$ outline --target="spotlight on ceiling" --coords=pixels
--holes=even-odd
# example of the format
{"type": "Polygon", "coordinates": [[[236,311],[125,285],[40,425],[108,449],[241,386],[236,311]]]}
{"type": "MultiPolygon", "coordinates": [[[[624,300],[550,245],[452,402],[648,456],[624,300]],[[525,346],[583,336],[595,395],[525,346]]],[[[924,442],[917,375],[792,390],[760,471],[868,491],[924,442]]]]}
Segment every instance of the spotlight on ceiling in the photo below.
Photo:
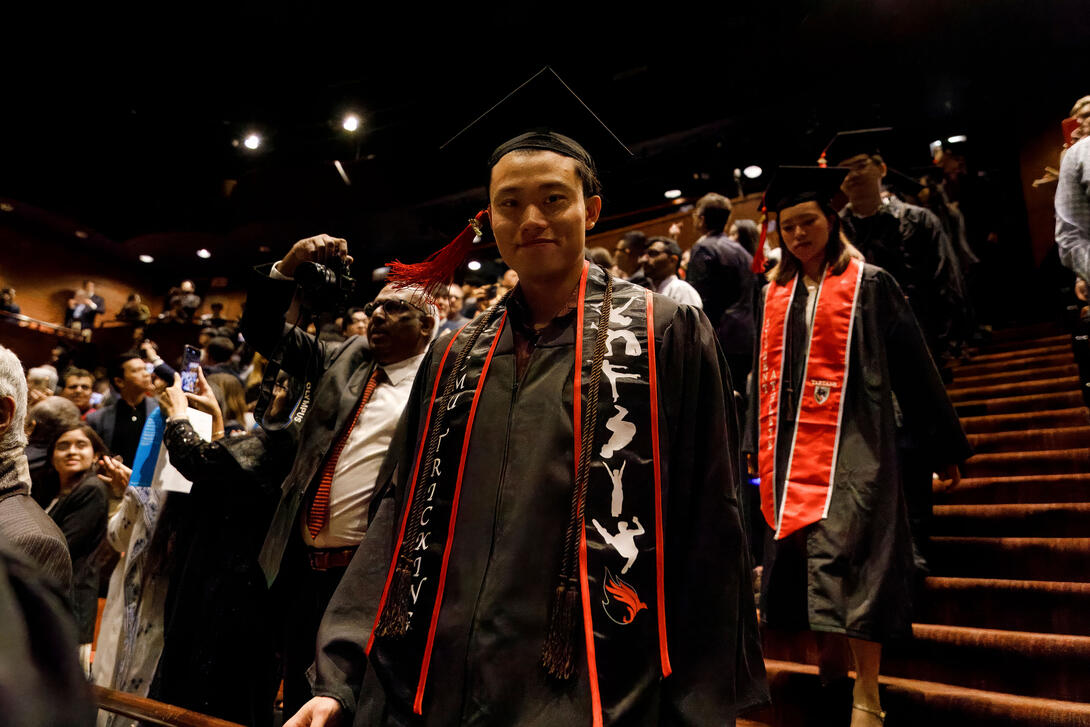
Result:
{"type": "Polygon", "coordinates": [[[472,260],[467,263],[467,268],[472,271],[476,271],[480,270],[482,266],[481,262],[476,260],[472,260]]]}
{"type": "Polygon", "coordinates": [[[955,135],[948,138],[947,142],[951,144],[963,143],[967,141],[967,135],[955,135]]]}
{"type": "Polygon", "coordinates": [[[74,233],[75,236],[80,239],[88,239],[89,235],[86,231],[80,230],[76,230],[74,233]]]}
{"type": "Polygon", "coordinates": [[[197,256],[203,259],[207,259],[211,257],[211,252],[208,250],[203,248],[196,251],[197,256]]]}
{"type": "Polygon", "coordinates": [[[743,169],[743,174],[746,178],[753,179],[759,178],[763,172],[762,168],[756,165],[749,165],[743,169]]]}
{"type": "Polygon", "coordinates": [[[353,132],[358,130],[360,125],[360,121],[359,117],[353,114],[349,114],[344,117],[342,126],[346,131],[353,132]]]}
{"type": "Polygon", "coordinates": [[[664,192],[665,199],[676,199],[682,196],[682,192],[680,189],[671,189],[664,192]]]}
{"type": "Polygon", "coordinates": [[[138,256],[139,261],[143,263],[150,263],[154,262],[154,258],[150,255],[142,254],[138,256]]]}
{"type": "Polygon", "coordinates": [[[255,150],[259,148],[262,142],[261,136],[255,133],[251,133],[245,137],[243,144],[247,148],[251,150],[255,150]]]}

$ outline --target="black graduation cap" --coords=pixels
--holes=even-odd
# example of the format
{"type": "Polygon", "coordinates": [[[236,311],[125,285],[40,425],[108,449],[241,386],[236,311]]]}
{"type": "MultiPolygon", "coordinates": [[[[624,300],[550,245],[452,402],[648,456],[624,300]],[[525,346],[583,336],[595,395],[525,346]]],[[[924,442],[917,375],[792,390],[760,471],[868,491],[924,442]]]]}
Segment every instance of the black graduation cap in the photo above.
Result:
{"type": "Polygon", "coordinates": [[[777,212],[783,208],[809,201],[818,201],[827,206],[840,190],[841,185],[849,170],[842,167],[796,166],[780,166],[776,171],[770,184],[765,193],[765,205],[768,210],[777,212]]]}
{"type": "Polygon", "coordinates": [[[925,186],[918,181],[919,177],[913,177],[898,170],[887,167],[887,173],[883,183],[895,192],[913,197],[918,197],[925,186]]]}
{"type": "MultiPolygon", "coordinates": [[[[596,163],[607,168],[633,156],[631,152],[588,105],[570,88],[550,66],[544,66],[525,81],[498,100],[442,145],[441,150],[454,152],[459,156],[471,156],[475,164],[495,163],[492,154],[509,141],[523,134],[547,135],[551,133],[565,136],[589,152],[592,168],[596,163]]],[[[539,145],[522,148],[541,148],[572,156],[576,149],[551,146],[548,140],[538,139],[539,145]]]]}
{"type": "MultiPolygon", "coordinates": [[[[524,82],[497,101],[441,146],[442,150],[464,159],[469,164],[490,169],[502,154],[519,149],[539,149],[551,151],[583,161],[596,172],[602,166],[609,168],[634,155],[550,66],[545,66],[524,82]]],[[[475,248],[495,243],[488,229],[488,216],[483,209],[453,241],[420,263],[407,264],[396,260],[390,263],[388,281],[397,286],[421,285],[432,291],[441,291],[465,259],[475,248]]]]}
{"type": "Polygon", "coordinates": [[[882,154],[882,147],[892,145],[892,127],[873,128],[838,132],[830,141],[822,152],[821,158],[833,164],[839,164],[850,158],[863,154],[870,156],[882,154]]]}

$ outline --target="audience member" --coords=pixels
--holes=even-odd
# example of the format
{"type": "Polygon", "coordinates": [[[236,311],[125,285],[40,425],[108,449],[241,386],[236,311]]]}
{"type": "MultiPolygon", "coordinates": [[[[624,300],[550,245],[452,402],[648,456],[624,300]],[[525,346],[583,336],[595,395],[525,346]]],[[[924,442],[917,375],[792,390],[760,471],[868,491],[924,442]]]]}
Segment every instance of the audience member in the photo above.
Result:
{"type": "Polygon", "coordinates": [[[603,247],[593,247],[584,249],[586,258],[603,268],[606,272],[611,272],[615,265],[613,257],[607,249],[603,247]]]}
{"type": "Polygon", "coordinates": [[[116,316],[116,320],[136,325],[145,325],[149,320],[151,315],[149,307],[143,303],[140,294],[133,293],[128,296],[127,301],[116,316]]]}
{"type": "Polygon", "coordinates": [[[54,395],[56,391],[58,380],[57,370],[50,366],[40,366],[29,369],[26,375],[26,381],[28,389],[28,403],[31,407],[49,397],[54,395]]]}
{"type": "Polygon", "coordinates": [[[90,371],[77,368],[70,368],[64,372],[63,380],[59,395],[75,404],[79,409],[81,418],[86,418],[87,414],[94,410],[91,401],[94,383],[94,378],[90,371]]]}
{"type": "Polygon", "coordinates": [[[647,247],[647,239],[645,234],[640,230],[627,231],[619,241],[615,249],[615,267],[613,275],[648,288],[652,286],[647,278],[640,264],[640,259],[647,247]]]}
{"type": "Polygon", "coordinates": [[[211,387],[224,420],[223,429],[227,437],[244,434],[253,427],[253,419],[246,404],[245,393],[241,382],[237,376],[231,373],[207,373],[207,381],[211,387]]]}
{"type": "Polygon", "coordinates": [[[47,508],[57,495],[57,487],[56,478],[52,476],[53,469],[49,457],[49,448],[60,433],[77,425],[81,421],[78,407],[68,399],[60,396],[52,396],[29,408],[26,415],[25,430],[28,442],[25,451],[28,462],[32,498],[43,508],[47,508]]]}
{"type": "Polygon", "coordinates": [[[693,212],[694,223],[701,236],[693,246],[686,280],[699,294],[703,304],[703,309],[713,326],[730,370],[733,390],[743,392],[746,388],[746,378],[752,363],[754,328],[754,313],[753,306],[756,282],[752,267],[752,256],[739,244],[725,235],[724,231],[731,213],[731,202],[725,197],[715,193],[706,195],[699,200],[693,212]]]}
{"type": "Polygon", "coordinates": [[[681,256],[681,249],[677,242],[668,237],[650,237],[648,246],[640,257],[639,262],[654,291],[666,296],[679,303],[690,305],[700,309],[703,305],[700,296],[692,286],[677,276],[677,272],[681,256]]]}
{"type": "Polygon", "coordinates": [[[25,449],[28,440],[22,424],[27,406],[26,388],[21,364],[13,352],[0,345],[0,535],[37,565],[68,594],[72,589],[72,564],[64,534],[30,496],[31,478],[25,449]]]}
{"type": "Polygon", "coordinates": [[[223,312],[224,304],[218,301],[210,303],[211,312],[201,316],[199,321],[203,326],[222,327],[227,324],[227,319],[223,317],[223,312]]]}
{"type": "Polygon", "coordinates": [[[447,297],[448,308],[445,320],[440,324],[438,332],[440,335],[448,330],[455,331],[462,327],[471,320],[462,314],[464,295],[461,286],[451,283],[447,297]]]}
{"type": "Polygon", "coordinates": [[[69,299],[65,325],[79,330],[88,331],[94,327],[96,316],[105,314],[105,300],[95,292],[95,283],[90,280],[84,280],[82,288],[78,289],[73,296],[69,299]]]}
{"type": "Polygon", "coordinates": [[[146,395],[152,388],[151,376],[139,351],[128,351],[115,358],[108,369],[109,379],[117,393],[117,400],[111,404],[101,408],[88,415],[87,422],[101,437],[111,451],[120,456],[126,466],[131,468],[143,427],[148,415],[157,408],[155,401],[146,395]]]}
{"type": "Polygon", "coordinates": [[[229,338],[216,334],[204,347],[202,355],[201,365],[207,375],[223,373],[237,377],[238,373],[231,365],[231,360],[235,350],[235,345],[229,338]]]}
{"type": "Polygon", "coordinates": [[[195,313],[201,305],[201,297],[196,294],[194,283],[190,280],[185,280],[176,288],[172,288],[168,295],[164,315],[169,313],[168,318],[176,322],[188,322],[192,320],[195,313]]]}
{"type": "Polygon", "coordinates": [[[728,232],[728,236],[742,246],[744,250],[752,256],[754,255],[760,242],[760,231],[757,223],[749,219],[740,219],[732,223],[728,232]]]}
{"type": "Polygon", "coordinates": [[[96,621],[99,586],[98,562],[95,556],[106,535],[109,491],[98,475],[97,461],[108,453],[103,441],[89,425],[81,423],[59,435],[50,448],[49,459],[57,479],[58,499],[47,511],[65,536],[72,561],[74,589],[73,608],[79,633],[81,660],[86,670],[89,666],[90,650],[96,621]]]}
{"type": "Polygon", "coordinates": [[[358,308],[354,307],[348,309],[343,318],[342,329],[342,334],[346,339],[352,336],[361,336],[366,337],[368,322],[368,317],[363,308],[358,308]]]}
{"type": "Polygon", "coordinates": [[[12,288],[4,288],[0,290],[0,311],[15,314],[21,314],[21,307],[15,303],[15,290],[12,288]]]}
{"type": "Polygon", "coordinates": [[[283,320],[296,289],[292,277],[299,263],[344,255],[346,243],[341,239],[321,235],[299,241],[279,263],[254,277],[241,327],[247,341],[268,356],[281,347],[283,367],[290,375],[316,382],[301,429],[300,444],[260,557],[263,572],[284,596],[288,630],[285,647],[284,710],[290,715],[312,696],[304,672],[313,661],[317,628],[327,604],[366,532],[370,497],[425,350],[437,326],[434,308],[421,290],[384,288],[367,307],[369,349],[355,336],[338,345],[322,344],[316,357],[314,338],[283,320]]]}
{"type": "MultiPolygon", "coordinates": [[[[1081,278],[1090,281],[1090,143],[1084,139],[1073,144],[1063,156],[1054,202],[1056,219],[1055,228],[1055,238],[1061,263],[1081,278]]],[[[1085,104],[1090,119],[1090,99],[1085,104]]]]}

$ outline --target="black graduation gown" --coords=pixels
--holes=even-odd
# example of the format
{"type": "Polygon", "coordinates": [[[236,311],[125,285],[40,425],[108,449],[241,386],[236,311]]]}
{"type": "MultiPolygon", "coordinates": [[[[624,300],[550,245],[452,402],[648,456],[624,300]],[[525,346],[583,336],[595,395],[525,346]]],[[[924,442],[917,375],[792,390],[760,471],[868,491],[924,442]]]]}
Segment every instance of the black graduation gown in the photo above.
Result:
{"type": "MultiPolygon", "coordinates": [[[[776,542],[767,524],[761,599],[761,621],[776,627],[832,632],[876,642],[911,633],[912,546],[903,492],[897,435],[898,415],[893,400],[895,393],[903,425],[922,446],[920,455],[928,458],[932,471],[964,460],[972,453],[911,309],[895,280],[882,269],[864,264],[850,346],[850,357],[834,486],[828,517],[776,542]]],[[[806,313],[807,290],[800,288],[789,313],[788,349],[795,392],[800,391],[807,348],[806,313]]],[[[782,496],[797,404],[796,397],[782,390],[775,487],[776,503],[782,496]]],[[[757,451],[758,391],[751,381],[749,414],[744,450],[757,451]]],[[[764,296],[757,311],[764,320],[764,296]]]]}
{"type": "MultiPolygon", "coordinates": [[[[589,725],[591,712],[585,653],[578,639],[576,677],[562,684],[548,678],[540,663],[558,573],[573,484],[572,374],[574,363],[574,326],[570,324],[549,341],[542,335],[518,383],[511,325],[502,331],[478,407],[421,718],[413,717],[407,705],[386,702],[383,681],[391,677],[380,661],[363,655],[392,556],[403,499],[444,339],[426,355],[389,456],[398,460],[392,479],[380,480],[372,504],[369,531],[332,599],[319,632],[314,694],[337,697],[347,707],[357,706],[355,725],[589,725]]],[[[735,411],[724,385],[725,366],[710,324],[700,311],[654,296],[663,477],[666,629],[674,674],[632,688],[628,714],[619,723],[637,725],[730,725],[738,710],[768,701],[763,662],[756,628],[748,559],[736,498],[739,469],[735,411]]]]}

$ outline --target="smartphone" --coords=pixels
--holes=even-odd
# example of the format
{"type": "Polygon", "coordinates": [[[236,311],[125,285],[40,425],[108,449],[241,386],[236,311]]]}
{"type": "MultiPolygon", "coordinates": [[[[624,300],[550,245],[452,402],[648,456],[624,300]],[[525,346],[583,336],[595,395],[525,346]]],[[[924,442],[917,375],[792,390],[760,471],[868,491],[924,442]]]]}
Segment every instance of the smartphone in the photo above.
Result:
{"type": "Polygon", "coordinates": [[[201,357],[201,350],[191,345],[186,345],[184,349],[182,365],[180,374],[182,390],[189,393],[195,393],[198,377],[199,364],[201,357]]]}

